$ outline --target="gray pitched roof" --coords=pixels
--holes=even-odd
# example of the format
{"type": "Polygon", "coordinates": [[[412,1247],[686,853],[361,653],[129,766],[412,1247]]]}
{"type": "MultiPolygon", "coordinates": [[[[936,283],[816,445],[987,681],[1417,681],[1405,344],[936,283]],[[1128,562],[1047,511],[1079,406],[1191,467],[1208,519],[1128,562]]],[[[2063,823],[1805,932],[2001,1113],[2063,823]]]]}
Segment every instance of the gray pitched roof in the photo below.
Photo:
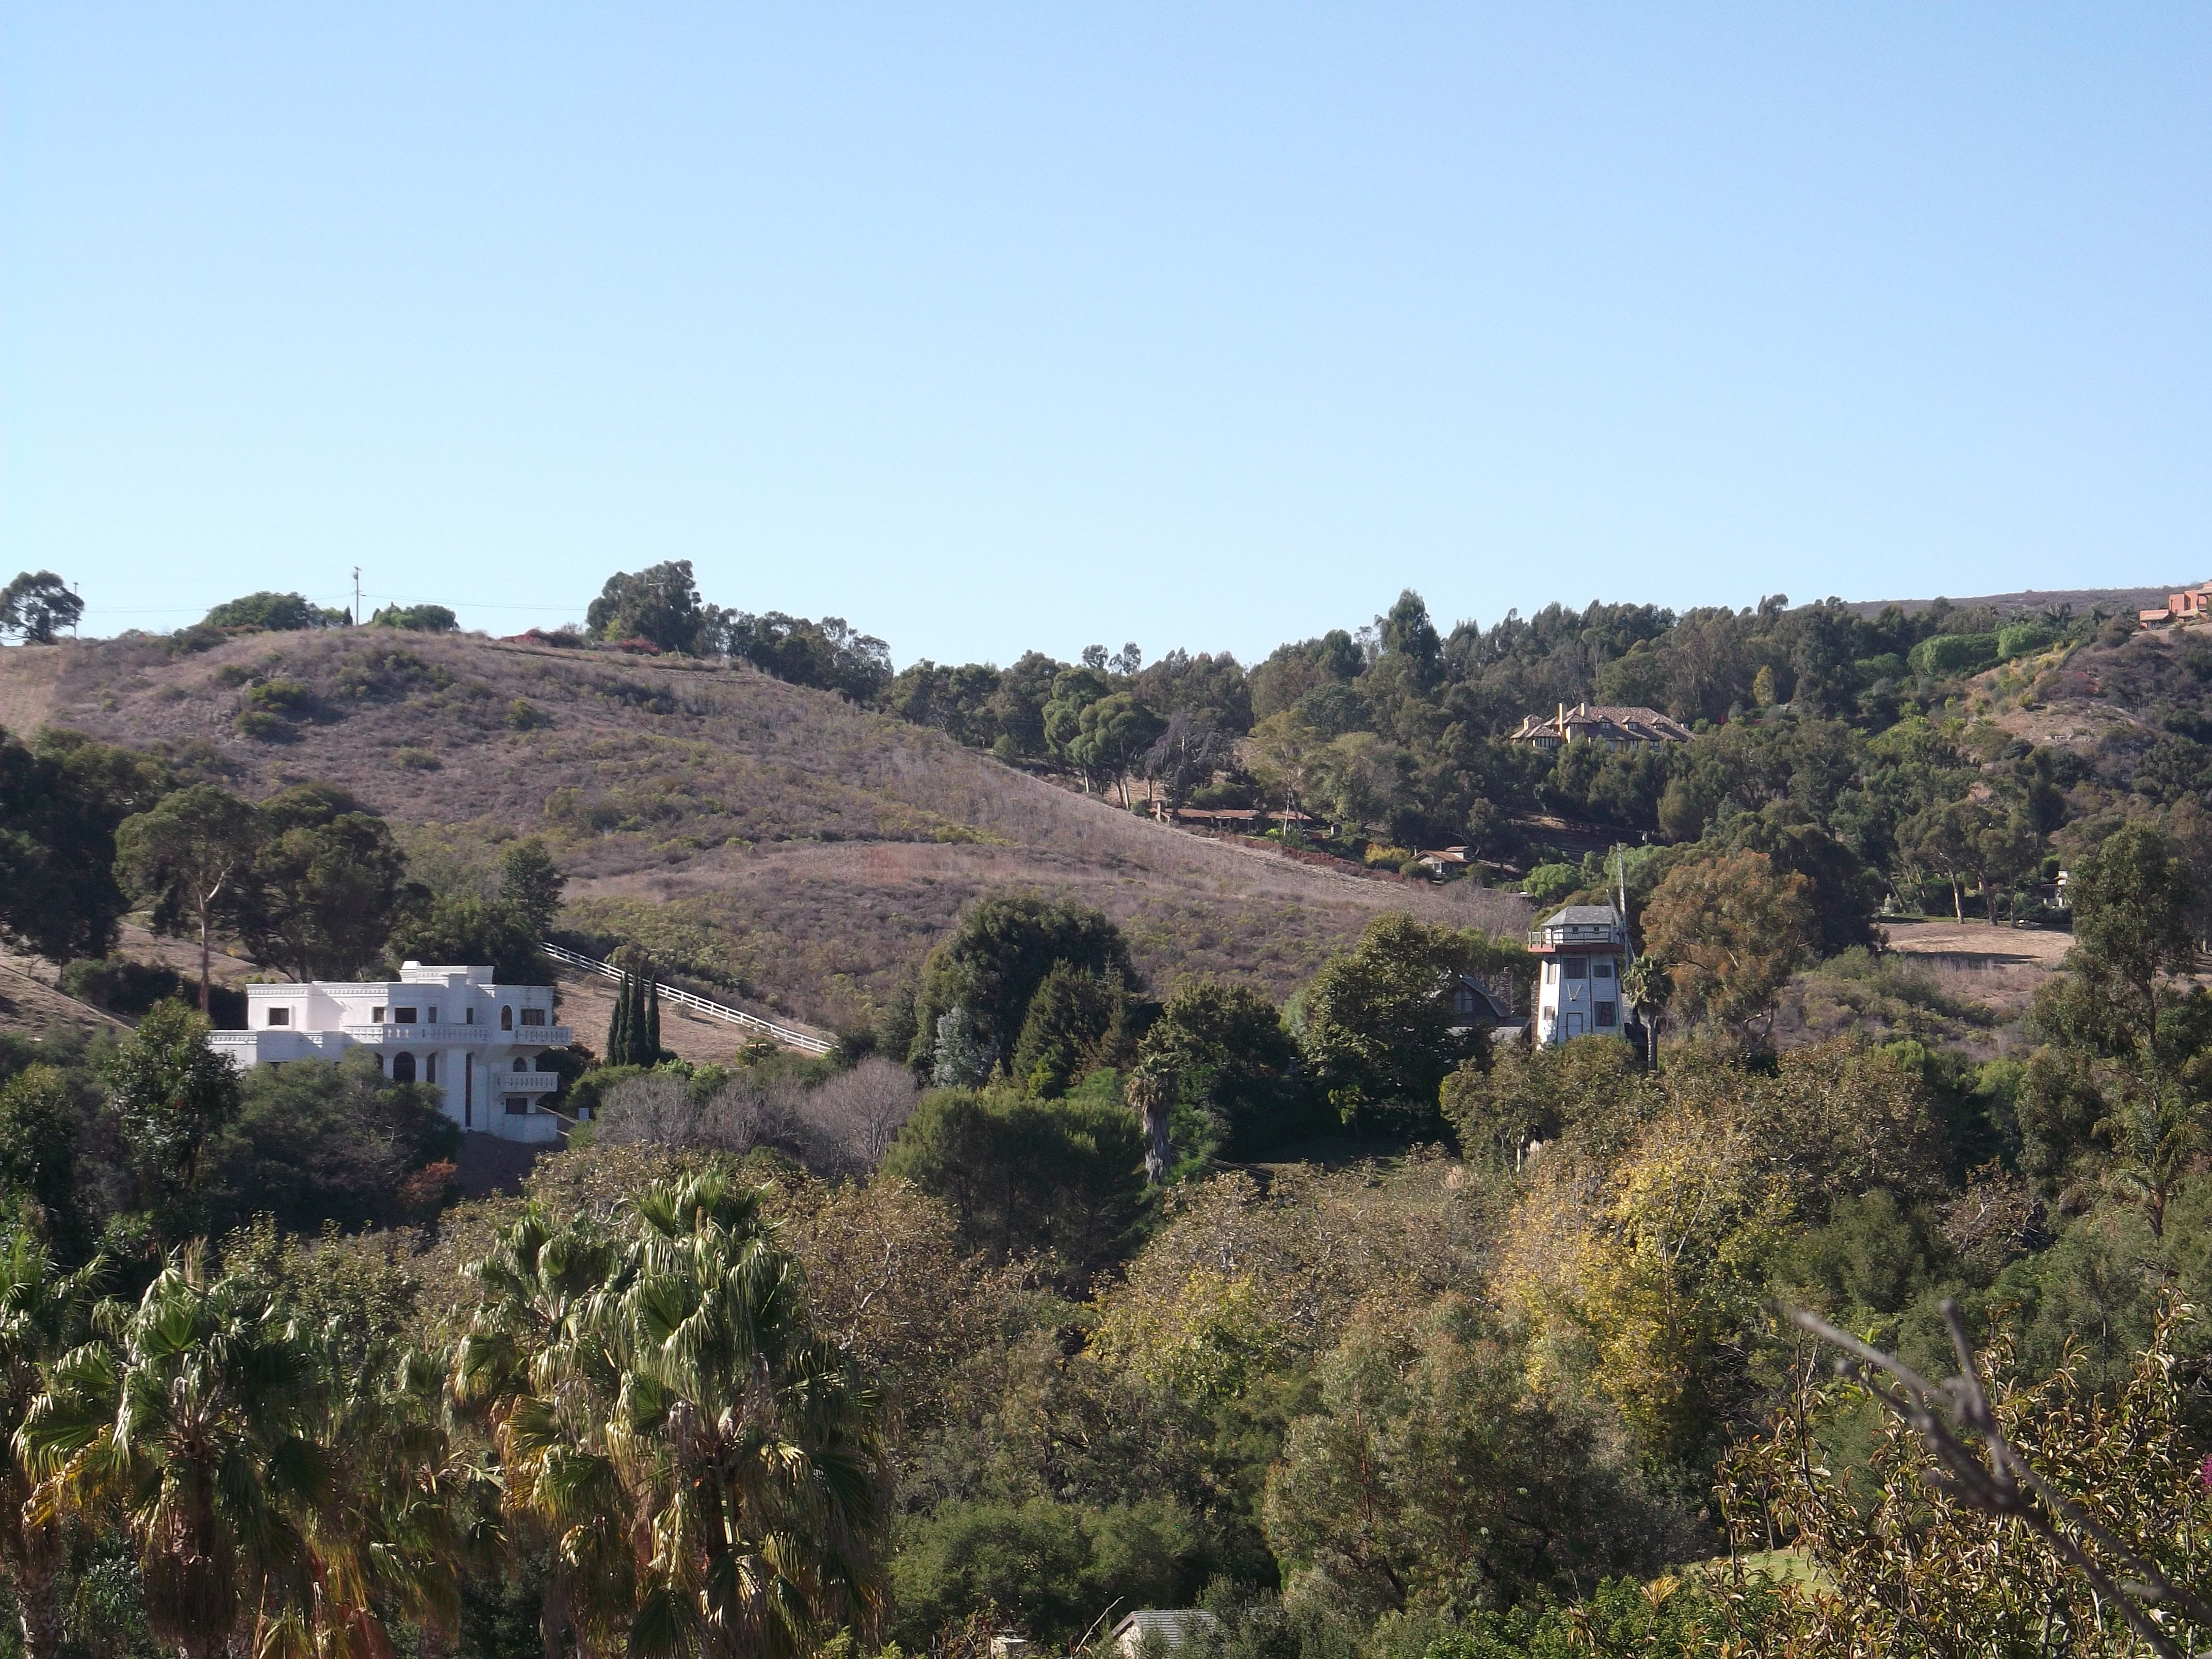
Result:
{"type": "Polygon", "coordinates": [[[1542,921],[1540,927],[1566,926],[1615,926],[1620,922],[1620,914],[1613,904],[1599,905],[1583,904],[1565,906],[1542,921]]]}

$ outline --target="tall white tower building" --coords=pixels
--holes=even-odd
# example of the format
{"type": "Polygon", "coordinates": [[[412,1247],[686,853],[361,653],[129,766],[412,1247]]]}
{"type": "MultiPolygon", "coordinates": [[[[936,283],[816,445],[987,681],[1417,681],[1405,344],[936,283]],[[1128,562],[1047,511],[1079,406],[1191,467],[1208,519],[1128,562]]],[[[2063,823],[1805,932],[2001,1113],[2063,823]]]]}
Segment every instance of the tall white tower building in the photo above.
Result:
{"type": "Polygon", "coordinates": [[[1627,931],[1622,914],[1613,904],[1565,906],[1529,933],[1528,947],[1540,960],[1534,1037],[1539,1043],[1558,1045],[1577,1036],[1594,1034],[1624,1036],[1626,1012],[1621,981],[1627,952],[1627,931]]]}

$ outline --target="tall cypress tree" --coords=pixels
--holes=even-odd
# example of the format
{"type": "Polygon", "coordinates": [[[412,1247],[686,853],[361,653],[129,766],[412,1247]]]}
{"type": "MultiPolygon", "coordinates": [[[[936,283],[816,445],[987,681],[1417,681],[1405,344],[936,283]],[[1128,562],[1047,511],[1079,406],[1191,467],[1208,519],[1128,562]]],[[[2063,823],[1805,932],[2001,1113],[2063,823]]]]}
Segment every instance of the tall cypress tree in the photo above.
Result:
{"type": "Polygon", "coordinates": [[[657,975],[648,975],[645,981],[645,998],[643,1026],[646,1056],[643,1064],[658,1064],[661,1056],[660,1023],[657,975]]]}
{"type": "Polygon", "coordinates": [[[606,1040],[605,1062],[609,1066],[632,1064],[629,1057],[631,1020],[631,975],[625,969],[619,982],[606,1040]]]}

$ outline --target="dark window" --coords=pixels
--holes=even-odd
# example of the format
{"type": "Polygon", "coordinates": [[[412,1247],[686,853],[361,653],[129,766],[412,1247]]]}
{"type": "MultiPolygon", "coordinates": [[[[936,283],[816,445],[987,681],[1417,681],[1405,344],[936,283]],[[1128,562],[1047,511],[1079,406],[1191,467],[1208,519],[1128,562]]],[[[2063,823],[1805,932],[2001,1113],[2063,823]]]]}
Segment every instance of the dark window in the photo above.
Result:
{"type": "Polygon", "coordinates": [[[525,1057],[518,1056],[514,1061],[513,1070],[518,1073],[527,1073],[532,1069],[528,1061],[525,1057]]]}
{"type": "Polygon", "coordinates": [[[477,1010],[472,1006],[465,1011],[465,1024],[473,1025],[477,1023],[476,1015],[477,1010]]]}
{"type": "Polygon", "coordinates": [[[434,1006],[429,1008],[428,1017],[428,1023],[434,1025],[440,1023],[440,1010],[437,1006],[434,1006]]]}
{"type": "Polygon", "coordinates": [[[1598,1001],[1595,1004],[1595,1026],[1601,1029],[1613,1028],[1616,1024],[1616,1004],[1609,1001],[1598,1001]]]}
{"type": "Polygon", "coordinates": [[[267,1025],[273,1027],[289,1026],[290,1023],[289,1008],[271,1007],[267,1012],[267,1025]]]}
{"type": "Polygon", "coordinates": [[[546,1011],[537,1008],[524,1008],[521,1016],[521,1024],[526,1027],[540,1027],[547,1024],[546,1011]]]}
{"type": "Polygon", "coordinates": [[[501,1030],[510,1030],[514,1029],[514,1011],[511,1006],[503,1005],[501,1009],[501,1030]]]}
{"type": "Polygon", "coordinates": [[[403,1025],[411,1025],[418,1023],[418,1010],[414,1007],[396,1007],[392,1010],[392,1023],[403,1025]]]}
{"type": "Polygon", "coordinates": [[[410,1053],[402,1052],[393,1057],[392,1074],[396,1082],[412,1082],[416,1079],[416,1071],[415,1057],[410,1053]]]}
{"type": "Polygon", "coordinates": [[[1475,1002],[1473,992],[1462,986],[1455,993],[1455,1006],[1456,1012],[1462,1014],[1473,1014],[1475,1011],[1475,1002]]]}
{"type": "Polygon", "coordinates": [[[434,1053],[425,1056],[422,1077],[424,1082],[434,1084],[437,1081],[437,1055],[434,1053]]]}
{"type": "Polygon", "coordinates": [[[504,1109],[507,1115],[527,1115],[531,1110],[531,1102],[527,1096],[508,1095],[504,1097],[504,1109]]]}
{"type": "Polygon", "coordinates": [[[370,1018],[371,1023],[384,1024],[386,1012],[386,1007],[379,1006],[372,1008],[370,1018]]]}
{"type": "Polygon", "coordinates": [[[1593,978],[1600,980],[1610,980],[1613,976],[1613,963],[1610,957],[1594,958],[1591,965],[1593,978]]]}
{"type": "Polygon", "coordinates": [[[1587,959],[1578,955],[1565,958],[1564,970],[1565,977],[1571,981],[1581,981],[1587,976],[1587,959]]]}

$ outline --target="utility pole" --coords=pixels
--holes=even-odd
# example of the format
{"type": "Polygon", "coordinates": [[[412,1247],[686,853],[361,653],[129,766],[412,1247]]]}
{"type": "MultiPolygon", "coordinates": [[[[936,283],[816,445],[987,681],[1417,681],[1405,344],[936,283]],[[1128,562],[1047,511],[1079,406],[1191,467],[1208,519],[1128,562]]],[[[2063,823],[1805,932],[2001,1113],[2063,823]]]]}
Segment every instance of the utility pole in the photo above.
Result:
{"type": "Polygon", "coordinates": [[[353,568],[354,584],[354,603],[352,620],[355,626],[362,625],[361,568],[356,565],[353,568]]]}

